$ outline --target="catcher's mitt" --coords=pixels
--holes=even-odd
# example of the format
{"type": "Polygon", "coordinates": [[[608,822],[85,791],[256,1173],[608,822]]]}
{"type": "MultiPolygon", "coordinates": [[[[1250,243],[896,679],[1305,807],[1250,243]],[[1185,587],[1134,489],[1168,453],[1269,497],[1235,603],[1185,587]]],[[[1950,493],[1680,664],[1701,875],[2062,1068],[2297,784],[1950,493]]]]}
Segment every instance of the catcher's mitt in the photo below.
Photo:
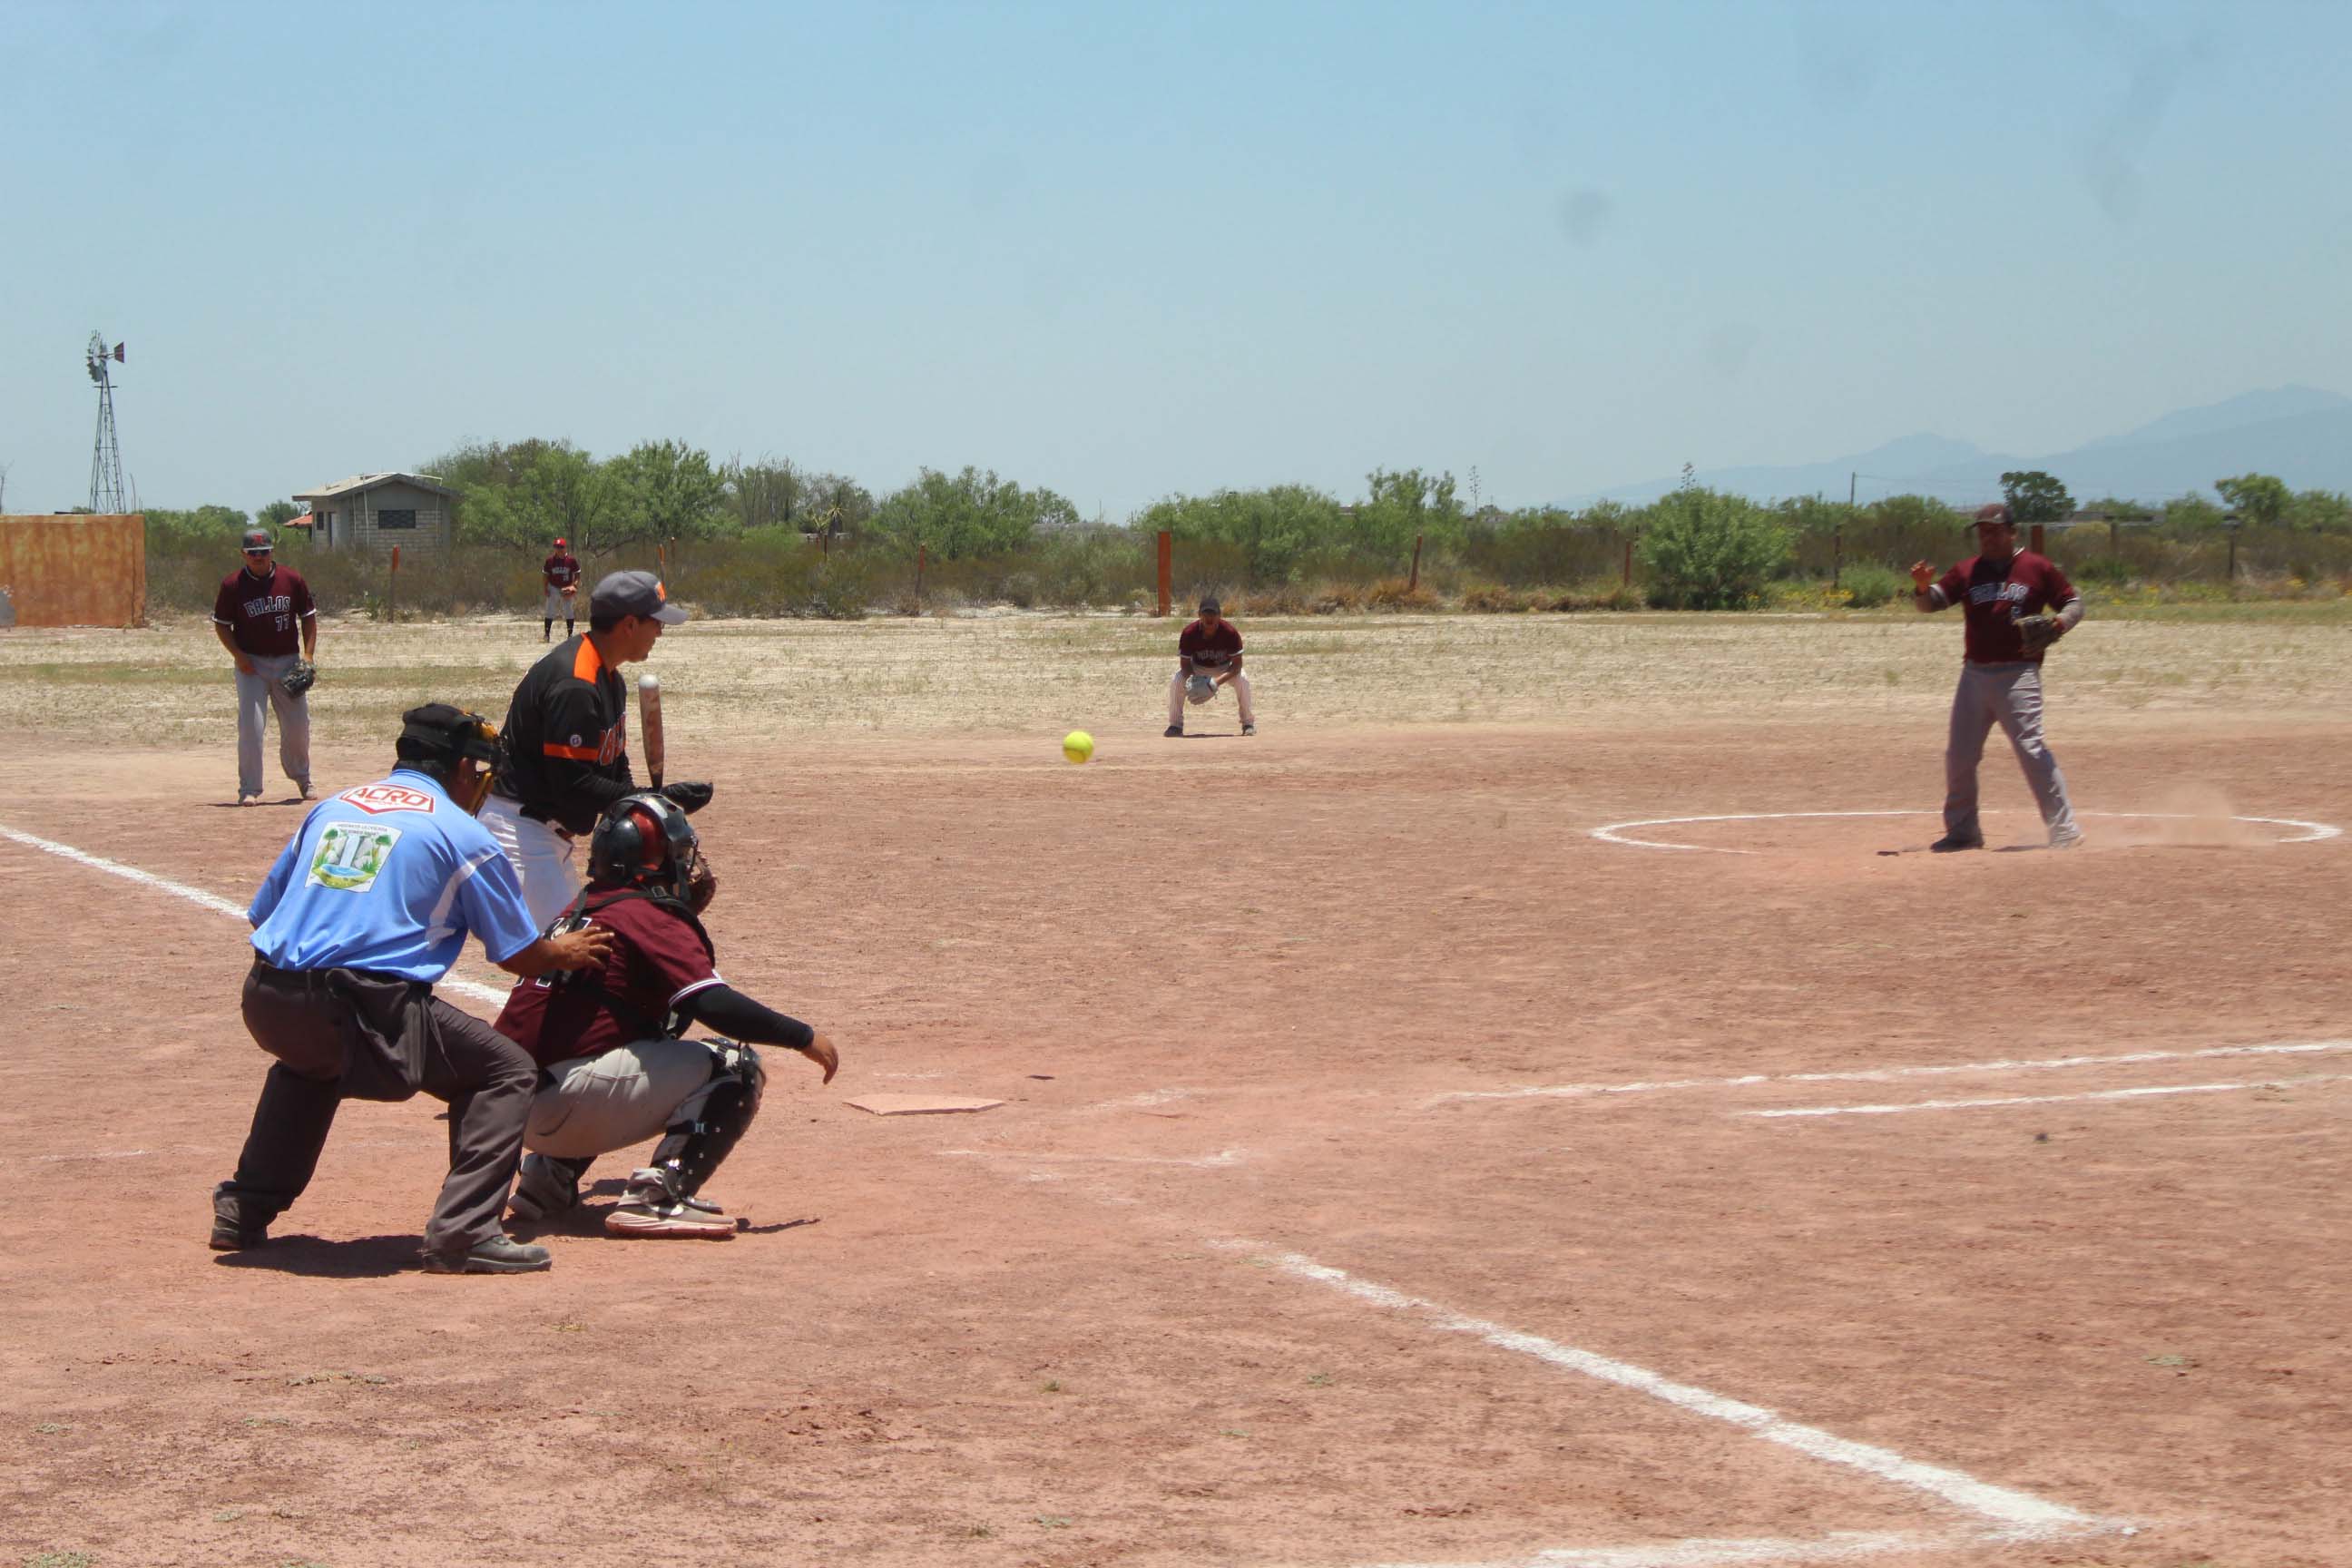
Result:
{"type": "Polygon", "coordinates": [[[281,682],[283,688],[289,695],[299,696],[307,692],[315,683],[317,673],[316,666],[308,659],[298,658],[281,682]]]}
{"type": "Polygon", "coordinates": [[[2063,628],[2058,617],[2047,614],[2017,617],[2015,623],[2024,651],[2030,655],[2041,653],[2051,646],[2063,633],[2063,628]]]}
{"type": "Polygon", "coordinates": [[[1207,702],[1214,697],[1217,686],[1213,677],[1196,672],[1188,679],[1186,696],[1188,701],[1195,705],[1207,702]]]}
{"type": "Polygon", "coordinates": [[[698,854],[689,882],[688,901],[692,911],[698,917],[707,910],[715,897],[719,881],[706,855],[698,854]]]}

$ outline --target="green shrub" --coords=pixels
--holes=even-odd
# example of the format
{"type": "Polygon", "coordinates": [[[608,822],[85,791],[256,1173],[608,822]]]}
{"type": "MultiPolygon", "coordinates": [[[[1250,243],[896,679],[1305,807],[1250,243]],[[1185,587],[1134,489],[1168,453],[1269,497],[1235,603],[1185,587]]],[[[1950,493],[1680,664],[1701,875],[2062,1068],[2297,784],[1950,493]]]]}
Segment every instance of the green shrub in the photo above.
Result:
{"type": "Polygon", "coordinates": [[[1637,550],[1649,577],[1649,601],[1655,607],[1686,609],[1743,608],[1761,601],[1766,584],[1788,557],[1789,541],[1786,530],[1772,515],[1742,498],[1694,488],[1666,498],[1651,510],[1637,550]]]}
{"type": "Polygon", "coordinates": [[[1847,605],[1855,608],[1874,608],[1910,595],[1912,585],[1908,575],[1874,563],[1864,563],[1846,567],[1841,574],[1839,585],[1845,591],[1847,605]]]}

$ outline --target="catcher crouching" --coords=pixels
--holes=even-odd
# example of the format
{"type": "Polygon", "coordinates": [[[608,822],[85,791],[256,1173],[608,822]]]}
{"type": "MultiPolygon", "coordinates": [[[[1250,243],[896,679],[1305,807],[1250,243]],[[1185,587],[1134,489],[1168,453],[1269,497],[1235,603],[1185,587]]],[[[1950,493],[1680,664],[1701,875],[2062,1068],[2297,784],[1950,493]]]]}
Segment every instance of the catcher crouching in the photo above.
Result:
{"type": "Polygon", "coordinates": [[[839,1058],[825,1036],[733,990],[716,971],[714,944],[700,919],[717,888],[685,812],[659,795],[635,794],[615,802],[599,820],[590,841],[587,886],[554,931],[602,926],[616,939],[604,963],[560,984],[521,983],[510,994],[495,1027],[527,1050],[542,1070],[523,1139],[526,1152],[509,1211],[518,1223],[539,1223],[578,1204],[581,1179],[594,1159],[659,1135],[650,1163],[633,1172],[622,1202],[604,1220],[608,1235],[731,1238],[736,1223],[699,1191],[751,1126],[761,1103],[765,1074],[756,1046],[780,1047],[808,1056],[831,1081],[839,1058]],[[725,1037],[687,1040],[685,1029],[696,1026],[725,1032],[725,1037]]]}

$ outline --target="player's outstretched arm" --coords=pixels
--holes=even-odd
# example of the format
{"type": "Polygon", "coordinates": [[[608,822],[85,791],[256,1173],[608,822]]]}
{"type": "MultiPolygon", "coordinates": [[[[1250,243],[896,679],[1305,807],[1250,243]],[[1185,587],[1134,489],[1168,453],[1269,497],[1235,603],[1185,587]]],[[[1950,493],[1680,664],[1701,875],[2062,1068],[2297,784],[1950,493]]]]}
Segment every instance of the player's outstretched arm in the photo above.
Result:
{"type": "Polygon", "coordinates": [[[735,1040],[752,1045],[772,1045],[796,1051],[809,1058],[823,1069],[824,1082],[830,1082],[838,1068],[838,1053],[828,1038],[805,1023],[776,1012],[723,984],[698,990],[678,1005],[678,1014],[685,1024],[698,1024],[735,1040]]]}

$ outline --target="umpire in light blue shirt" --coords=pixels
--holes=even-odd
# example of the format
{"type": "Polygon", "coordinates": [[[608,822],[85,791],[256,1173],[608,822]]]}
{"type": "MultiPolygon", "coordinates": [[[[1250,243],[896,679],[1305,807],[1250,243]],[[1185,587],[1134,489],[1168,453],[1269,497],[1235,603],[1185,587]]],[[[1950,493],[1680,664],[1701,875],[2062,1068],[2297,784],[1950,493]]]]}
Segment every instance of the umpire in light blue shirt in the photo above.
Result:
{"type": "Polygon", "coordinates": [[[523,978],[598,963],[613,940],[601,927],[548,939],[534,930],[511,866],[476,816],[498,753],[498,732],[478,715],[434,703],[404,713],[394,771],[384,779],[343,792],[314,809],[275,862],[248,910],[255,962],[243,989],[242,1016],[256,1043],[273,1058],[235,1174],[215,1190],[211,1247],[226,1252],[257,1247],[307,1187],[343,1099],[401,1101],[423,1091],[450,1105],[450,1169],[425,1232],[424,1268],[436,1273],[509,1273],[548,1268],[547,1249],[513,1242],[499,1224],[538,1078],[530,1057],[486,1024],[432,994],[473,933],[497,965],[523,978]]]}

